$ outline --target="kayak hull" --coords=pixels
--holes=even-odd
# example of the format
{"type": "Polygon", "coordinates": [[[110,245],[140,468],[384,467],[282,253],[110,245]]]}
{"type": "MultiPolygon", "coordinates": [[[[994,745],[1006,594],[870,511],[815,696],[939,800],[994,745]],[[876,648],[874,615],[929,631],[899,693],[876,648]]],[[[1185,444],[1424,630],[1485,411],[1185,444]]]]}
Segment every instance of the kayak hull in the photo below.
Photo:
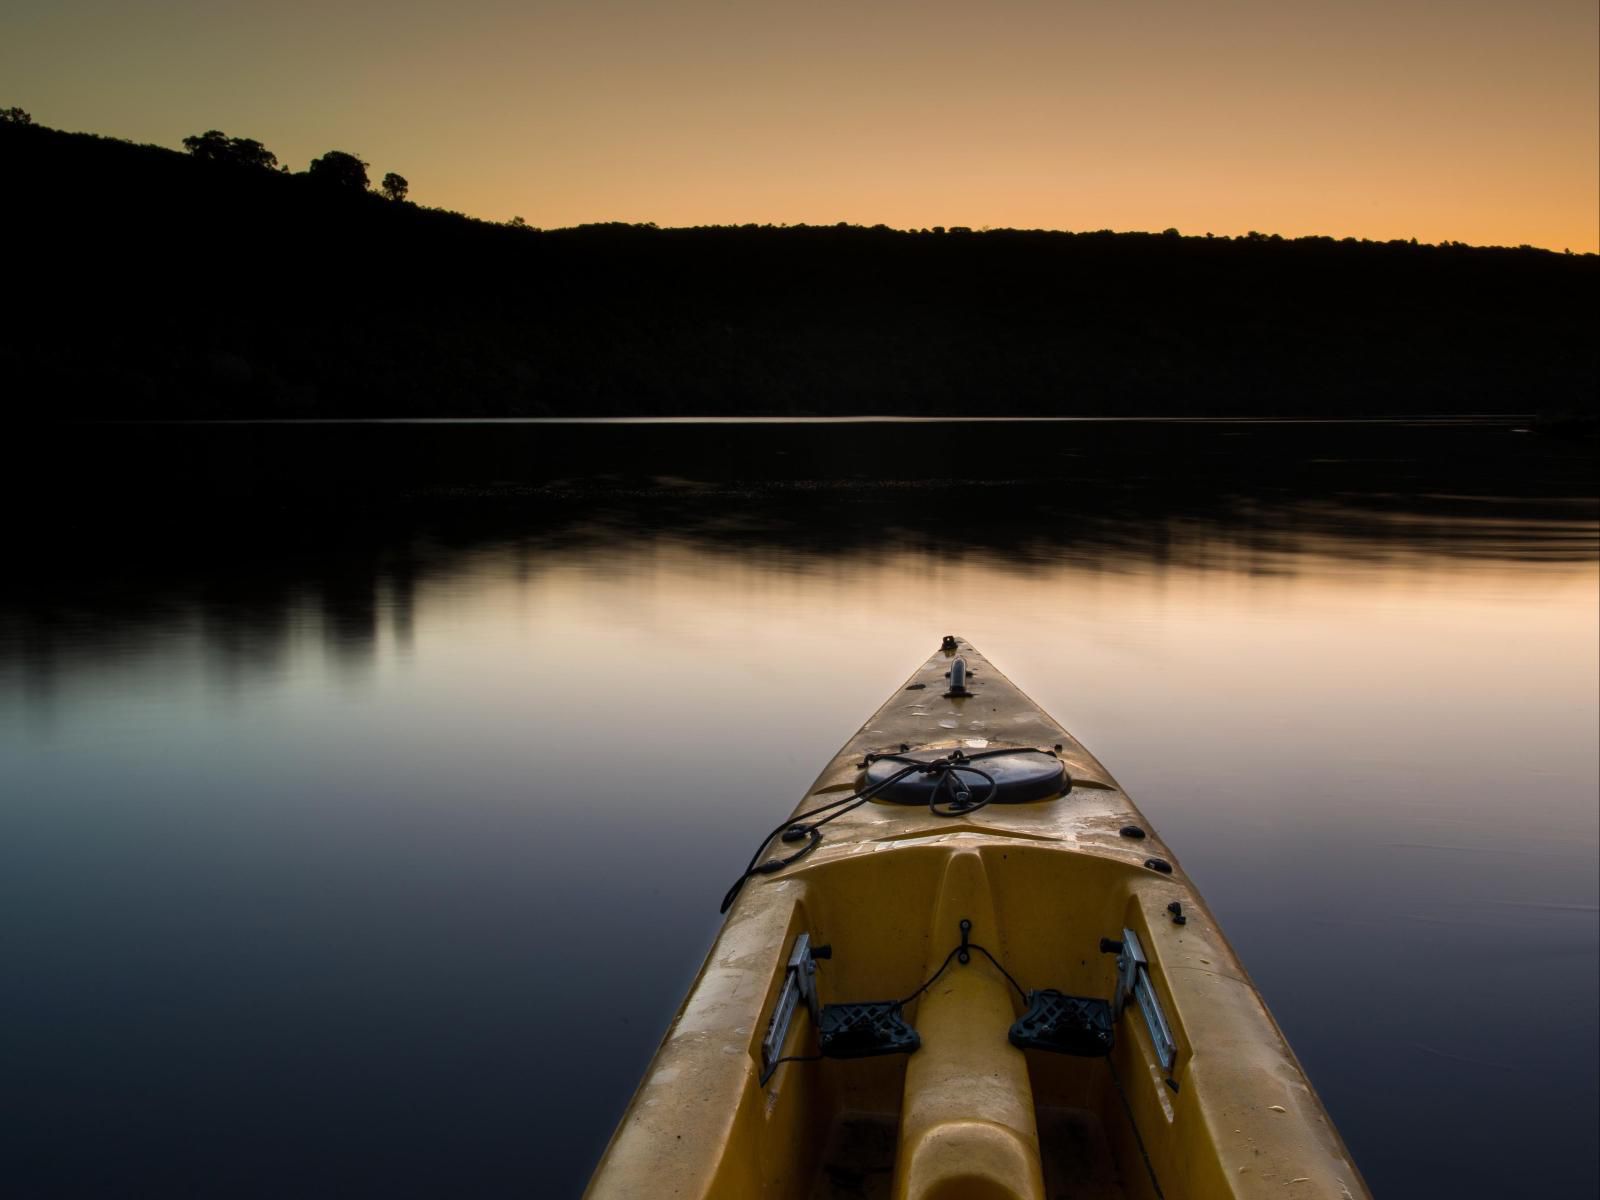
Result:
{"type": "MultiPolygon", "coordinates": [[[[590,1182],[589,1197],[992,1197],[1043,1200],[1045,1196],[1240,1197],[1289,1194],[1338,1200],[1366,1195],[1359,1173],[1288,1044],[1182,868],[1104,767],[969,645],[950,638],[837,754],[794,810],[797,815],[855,795],[873,755],[985,755],[1010,747],[1063,763],[1072,787],[1051,798],[948,811],[868,799],[819,828],[816,846],[785,868],[748,879],[590,1182]],[[820,1002],[890,1002],[920,1043],[912,1054],[819,1059],[815,1014],[798,1004],[773,1064],[770,1046],[798,945],[829,946],[832,956],[810,964],[820,1002]],[[1086,1057],[1017,1046],[1008,1034],[1043,989],[1118,1009],[1110,1054],[1086,1057]],[[950,696],[950,672],[965,686],[950,696]]],[[[975,757],[965,777],[979,801],[986,793],[975,757]]],[[[794,854],[794,846],[774,841],[767,857],[794,854]]]]}

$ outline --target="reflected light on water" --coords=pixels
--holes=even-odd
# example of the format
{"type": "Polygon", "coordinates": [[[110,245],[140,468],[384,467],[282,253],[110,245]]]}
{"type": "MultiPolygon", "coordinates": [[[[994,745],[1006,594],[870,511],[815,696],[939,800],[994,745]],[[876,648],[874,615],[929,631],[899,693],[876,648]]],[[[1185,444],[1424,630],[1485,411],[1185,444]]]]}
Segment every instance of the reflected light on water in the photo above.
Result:
{"type": "Polygon", "coordinates": [[[338,547],[269,587],[248,566],[122,593],[108,609],[79,594],[8,612],[0,655],[0,745],[13,785],[0,817],[0,937],[30,972],[0,993],[0,1097],[27,1188],[89,1193],[117,1178],[160,1190],[194,1179],[231,1194],[526,1192],[534,1179],[565,1195],[578,1189],[715,931],[717,898],[756,837],[947,631],[967,637],[1106,762],[1169,841],[1214,907],[1380,1194],[1496,1195],[1529,1182],[1583,1188],[1594,1164],[1554,1153],[1530,1164],[1516,1146],[1588,1144],[1595,1118],[1597,587],[1593,521],[1396,522],[1406,529],[1341,537],[1169,523],[1116,546],[985,547],[892,536],[835,554],[662,530],[450,539],[423,529],[338,547]],[[1457,1131],[1475,1122],[1493,1094],[1505,1149],[1461,1162],[1457,1131]],[[265,1165],[257,1123],[276,1130],[265,1165]]]}

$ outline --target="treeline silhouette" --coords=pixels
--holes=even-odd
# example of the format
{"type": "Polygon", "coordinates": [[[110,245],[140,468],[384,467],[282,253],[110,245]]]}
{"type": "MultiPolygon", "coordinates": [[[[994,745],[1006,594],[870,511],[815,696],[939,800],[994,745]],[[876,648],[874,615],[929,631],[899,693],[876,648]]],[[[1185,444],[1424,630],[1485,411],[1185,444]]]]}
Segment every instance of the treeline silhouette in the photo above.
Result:
{"type": "MultiPolygon", "coordinates": [[[[196,158],[210,163],[243,168],[276,169],[288,173],[289,167],[280,164],[276,155],[255,139],[228,136],[218,129],[183,138],[184,149],[196,158]]],[[[318,183],[365,192],[371,186],[367,171],[369,163],[346,151],[332,150],[314,159],[309,163],[305,174],[318,183]]],[[[379,188],[387,199],[399,201],[406,198],[409,188],[408,180],[390,171],[383,178],[379,188]]],[[[31,117],[24,113],[22,124],[31,124],[31,117]]]]}
{"type": "Polygon", "coordinates": [[[880,226],[708,227],[597,225],[550,231],[482,221],[405,202],[407,181],[392,173],[379,195],[345,155],[305,174],[286,174],[260,143],[207,130],[187,154],[10,120],[0,121],[1,214],[15,247],[7,290],[12,314],[0,326],[0,366],[15,417],[78,418],[750,414],[1373,415],[1454,412],[1592,411],[1596,393],[1600,258],[1528,249],[1297,239],[997,230],[897,231],[880,226]]]}

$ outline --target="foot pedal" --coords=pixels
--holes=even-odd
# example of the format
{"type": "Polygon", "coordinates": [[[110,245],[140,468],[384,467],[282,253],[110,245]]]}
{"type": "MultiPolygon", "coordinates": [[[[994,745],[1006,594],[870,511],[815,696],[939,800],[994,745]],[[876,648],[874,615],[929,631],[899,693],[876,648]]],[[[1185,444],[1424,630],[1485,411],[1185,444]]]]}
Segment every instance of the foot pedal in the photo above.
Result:
{"type": "Polygon", "coordinates": [[[1009,1038],[1011,1044],[1024,1049],[1035,1049],[1083,1057],[1098,1057],[1108,1055],[1114,1044],[1114,1023],[1110,1004],[1100,999],[1071,996],[1052,989],[1028,991],[1029,1009],[1010,1027],[1009,1038]]]}
{"type": "Polygon", "coordinates": [[[883,1001],[829,1004],[822,1006],[818,1023],[820,1054],[832,1058],[854,1058],[913,1052],[920,1048],[920,1035],[902,1019],[900,1002],[883,1001]]]}

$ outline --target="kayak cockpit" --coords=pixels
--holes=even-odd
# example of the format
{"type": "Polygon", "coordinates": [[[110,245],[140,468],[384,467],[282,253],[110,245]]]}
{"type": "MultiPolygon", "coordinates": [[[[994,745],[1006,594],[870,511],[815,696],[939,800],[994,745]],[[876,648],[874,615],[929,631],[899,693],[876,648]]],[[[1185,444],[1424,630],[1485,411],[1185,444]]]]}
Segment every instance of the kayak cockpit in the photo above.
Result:
{"type": "Polygon", "coordinates": [[[955,1196],[1154,1195],[1118,1082],[1147,1110],[1143,1120],[1170,1121],[1176,1096],[1142,1025],[1114,1015],[1122,979],[1116,942],[1124,930],[1164,918],[1164,897],[1139,897],[1139,885],[1170,886],[1170,880],[1124,862],[1034,842],[952,832],[943,838],[818,858],[776,881],[759,883],[742,898],[608,1156],[621,1181],[631,1149],[653,1148],[647,1175],[679,1183],[676,1194],[699,1196],[955,1196]],[[1086,1019],[1018,1033],[1043,993],[1082,1002],[1086,1019]],[[879,1022],[879,1044],[833,1018],[870,1008],[897,1018],[879,1022]],[[662,1146],[692,1146],[668,1162],[655,1157],[662,1146]],[[1051,1053],[1046,1034],[1074,1049],[1051,1053]]]}
{"type": "Polygon", "coordinates": [[[889,882],[862,856],[818,866],[795,899],[797,922],[830,931],[823,960],[807,959],[816,942],[812,932],[797,933],[760,1040],[766,1104],[776,1118],[786,1088],[808,1098],[780,1140],[799,1151],[789,1162],[811,1178],[798,1195],[847,1195],[1040,1197],[1065,1194],[1144,1195],[1144,1188],[1124,1189],[1124,1175],[1143,1160],[1118,1161],[1111,1131],[1127,1123],[1112,1061],[1120,958],[1102,950],[1099,929],[1121,930],[1124,914],[1110,899],[1128,894],[1114,879],[1128,870],[1084,855],[1078,886],[1057,887],[1058,903],[1039,905],[996,882],[1062,866],[1059,851],[975,845],[970,838],[953,837],[938,845],[900,848],[892,887],[899,896],[927,895],[929,906],[883,904],[877,920],[834,926],[838,914],[873,906],[866,896],[852,904],[844,893],[889,882]],[[837,1013],[871,1008],[876,1016],[868,1036],[832,1037],[837,1013]],[[1059,931],[1053,945],[1031,953],[1015,935],[1037,923],[1059,931]],[[789,994],[808,994],[811,1006],[785,1007],[789,994]],[[1097,918],[1091,895],[1105,901],[1105,916],[1097,918]]]}

